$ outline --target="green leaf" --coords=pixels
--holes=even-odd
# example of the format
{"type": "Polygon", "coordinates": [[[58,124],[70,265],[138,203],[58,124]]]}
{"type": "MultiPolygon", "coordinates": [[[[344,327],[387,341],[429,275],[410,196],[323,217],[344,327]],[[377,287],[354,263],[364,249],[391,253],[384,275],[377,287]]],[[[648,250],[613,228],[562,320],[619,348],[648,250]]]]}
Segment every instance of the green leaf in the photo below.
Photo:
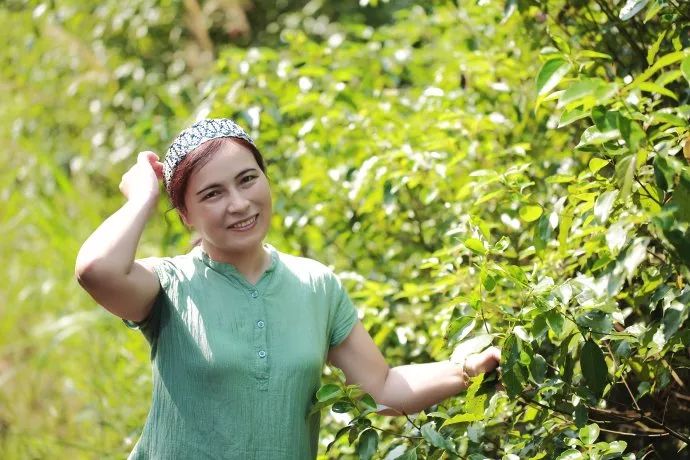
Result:
{"type": "Polygon", "coordinates": [[[469,355],[482,352],[485,349],[490,346],[493,340],[493,336],[489,334],[479,334],[456,345],[452,354],[451,355],[450,360],[454,362],[461,362],[469,355]]]}
{"type": "Polygon", "coordinates": [[[519,211],[519,215],[522,220],[526,222],[532,222],[538,219],[542,215],[543,211],[542,207],[538,205],[526,205],[521,207],[519,211]]]}
{"type": "Polygon", "coordinates": [[[571,110],[567,110],[562,113],[558,124],[558,128],[566,126],[580,119],[585,118],[589,115],[589,111],[577,108],[571,110]]]}
{"type": "Polygon", "coordinates": [[[481,374],[472,378],[471,384],[467,390],[465,398],[465,404],[464,408],[465,412],[474,414],[483,418],[484,408],[486,399],[486,395],[476,395],[481,386],[484,379],[484,374],[481,374]]]}
{"type": "Polygon", "coordinates": [[[603,53],[595,51],[589,50],[583,50],[578,53],[578,58],[592,58],[596,59],[598,58],[610,60],[613,58],[610,55],[603,53]]]}
{"type": "Polygon", "coordinates": [[[561,58],[555,58],[544,63],[539,72],[536,79],[536,87],[538,95],[543,95],[547,93],[557,86],[558,84],[571,68],[569,62],[561,58]]]}
{"type": "Polygon", "coordinates": [[[332,408],[333,412],[340,413],[346,413],[354,409],[354,407],[350,402],[346,401],[339,401],[334,404],[333,404],[332,408]]]}
{"type": "Polygon", "coordinates": [[[554,310],[549,310],[546,314],[546,323],[556,336],[556,337],[560,337],[563,332],[563,324],[565,320],[561,314],[554,310]]]}
{"type": "MultiPolygon", "coordinates": [[[[624,441],[613,441],[609,443],[608,444],[608,453],[611,454],[616,453],[620,453],[624,452],[627,447],[627,443],[624,441]]],[[[608,456],[603,458],[609,458],[615,458],[613,457],[608,456]]]]}
{"type": "Polygon", "coordinates": [[[649,0],[627,0],[626,4],[622,7],[619,16],[620,19],[626,21],[633,17],[646,6],[649,0]]]}
{"type": "Polygon", "coordinates": [[[584,404],[580,404],[575,407],[574,415],[575,417],[575,423],[577,427],[583,427],[587,423],[588,419],[588,409],[584,404]]]}
{"type": "Polygon", "coordinates": [[[667,123],[673,126],[683,128],[687,125],[687,120],[667,111],[667,109],[662,109],[650,114],[654,124],[667,123]]]}
{"type": "Polygon", "coordinates": [[[502,375],[502,382],[504,383],[508,396],[512,398],[516,396],[521,393],[525,383],[525,377],[523,372],[519,364],[516,364],[511,367],[505,370],[502,375]]]}
{"type": "Polygon", "coordinates": [[[536,383],[540,384],[544,381],[546,374],[547,367],[545,358],[539,354],[535,354],[532,358],[530,365],[530,373],[536,383]]]}
{"type": "Polygon", "coordinates": [[[365,394],[360,398],[360,403],[368,410],[372,411],[376,411],[377,407],[377,405],[373,397],[369,394],[365,394]]]}
{"type": "Polygon", "coordinates": [[[656,40],[649,48],[647,55],[647,61],[648,65],[652,65],[657,54],[659,50],[661,44],[666,35],[666,31],[662,31],[658,36],[656,40]]]}
{"type": "Polygon", "coordinates": [[[482,255],[486,254],[486,250],[483,244],[479,239],[473,238],[469,238],[464,241],[464,244],[467,248],[476,253],[482,255]]]}
{"type": "Polygon", "coordinates": [[[650,67],[641,74],[631,83],[630,88],[638,87],[640,83],[648,80],[652,75],[662,68],[675,63],[687,57],[686,53],[682,51],[677,51],[665,55],[660,58],[650,67]]]}
{"type": "Polygon", "coordinates": [[[351,428],[350,424],[339,429],[334,438],[328,445],[326,451],[327,452],[334,446],[338,439],[339,439],[347,433],[351,428]]]}
{"type": "Polygon", "coordinates": [[[476,421],[483,420],[484,416],[483,414],[467,413],[461,413],[463,414],[458,414],[443,422],[442,428],[448,426],[456,424],[476,421]]]}
{"type": "Polygon", "coordinates": [[[674,183],[675,172],[668,158],[665,154],[659,153],[655,158],[653,163],[656,183],[661,190],[668,192],[674,183]]]}
{"type": "Polygon", "coordinates": [[[583,375],[588,388],[599,397],[601,396],[608,379],[608,370],[602,350],[594,341],[590,339],[583,346],[581,351],[580,362],[583,375]]]}
{"type": "Polygon", "coordinates": [[[595,174],[604,167],[608,165],[611,161],[594,157],[589,161],[588,167],[589,166],[590,171],[594,174],[595,174]]]}
{"type": "Polygon", "coordinates": [[[417,460],[417,456],[416,447],[406,451],[400,456],[395,459],[396,460],[417,460]]]}
{"type": "Polygon", "coordinates": [[[591,126],[585,130],[582,135],[580,141],[576,146],[577,149],[591,145],[599,145],[611,141],[620,137],[620,132],[616,129],[614,129],[602,132],[595,126],[591,126]]]}
{"type": "Polygon", "coordinates": [[[586,445],[591,445],[596,441],[599,436],[600,430],[597,424],[591,424],[584,427],[579,430],[579,437],[582,442],[586,445]]]}
{"type": "Polygon", "coordinates": [[[454,451],[453,445],[437,431],[436,432],[434,421],[429,422],[422,426],[421,433],[425,440],[434,446],[443,449],[447,450],[454,451]]]}
{"type": "Polygon", "coordinates": [[[361,432],[359,438],[359,442],[357,448],[358,455],[360,460],[368,460],[372,458],[376,451],[378,444],[379,439],[378,434],[374,429],[368,428],[361,432]]]}
{"type": "Polygon", "coordinates": [[[585,458],[582,453],[576,450],[572,449],[568,449],[559,455],[556,460],[582,460],[585,458]]]}
{"type": "Polygon", "coordinates": [[[565,90],[559,99],[558,107],[563,107],[570,103],[592,95],[601,87],[601,80],[587,79],[577,81],[565,90]]]}
{"type": "Polygon", "coordinates": [[[343,391],[338,385],[332,384],[326,384],[319,389],[316,394],[317,400],[323,402],[333,399],[337,398],[343,395],[343,391]]]}
{"type": "Polygon", "coordinates": [[[641,91],[649,92],[653,94],[660,94],[669,97],[675,101],[678,100],[677,96],[671,91],[664,87],[655,83],[649,82],[642,82],[637,85],[641,91]]]}
{"type": "Polygon", "coordinates": [[[350,428],[348,435],[348,441],[350,445],[351,445],[356,441],[359,434],[359,432],[356,426],[352,425],[350,428]]]}
{"type": "Polygon", "coordinates": [[[629,119],[621,115],[619,115],[617,122],[619,130],[628,147],[631,152],[636,152],[643,141],[645,137],[645,133],[637,121],[629,119]]]}
{"type": "Polygon", "coordinates": [[[606,222],[615,202],[616,198],[618,195],[618,190],[612,190],[602,193],[597,199],[594,206],[594,214],[600,224],[604,224],[606,222]]]}
{"type": "Polygon", "coordinates": [[[517,0],[507,0],[504,6],[504,13],[503,17],[501,21],[502,24],[506,22],[513,14],[517,9],[518,5],[517,4],[517,0]]]}
{"type": "Polygon", "coordinates": [[[448,327],[447,336],[447,340],[454,340],[461,341],[471,332],[475,325],[474,321],[474,317],[470,316],[461,316],[461,317],[453,319],[448,327]]]}
{"type": "Polygon", "coordinates": [[[483,270],[480,275],[480,277],[482,284],[487,292],[492,292],[494,289],[496,285],[496,279],[489,273],[483,270]]]}
{"type": "Polygon", "coordinates": [[[690,56],[686,56],[683,60],[680,67],[683,75],[689,84],[690,84],[690,56]]]}
{"type": "Polygon", "coordinates": [[[617,161],[615,168],[615,173],[618,184],[620,188],[620,196],[622,200],[628,197],[630,193],[634,176],[637,169],[636,154],[630,154],[617,161]]]}
{"type": "MultiPolygon", "coordinates": [[[[646,23],[655,17],[662,8],[663,7],[659,0],[654,0],[653,2],[648,9],[646,14],[645,15],[643,22],[646,23]]],[[[664,2],[667,0],[663,0],[664,2]]]]}
{"type": "Polygon", "coordinates": [[[592,118],[598,130],[602,132],[618,129],[618,120],[619,112],[607,110],[605,107],[599,106],[595,106],[591,112],[592,118]]]}

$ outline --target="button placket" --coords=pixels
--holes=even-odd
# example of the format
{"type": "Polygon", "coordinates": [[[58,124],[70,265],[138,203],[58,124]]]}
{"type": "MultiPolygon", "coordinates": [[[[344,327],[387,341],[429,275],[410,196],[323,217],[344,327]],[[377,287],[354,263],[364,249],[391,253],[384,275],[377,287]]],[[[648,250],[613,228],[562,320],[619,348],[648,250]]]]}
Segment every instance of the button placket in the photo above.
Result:
{"type": "Polygon", "coordinates": [[[251,288],[248,293],[250,298],[250,303],[254,309],[254,327],[255,367],[256,371],[255,376],[257,380],[258,388],[263,391],[268,390],[269,366],[269,361],[271,357],[269,356],[267,342],[267,325],[265,319],[265,305],[260,293],[256,288],[251,288]]]}

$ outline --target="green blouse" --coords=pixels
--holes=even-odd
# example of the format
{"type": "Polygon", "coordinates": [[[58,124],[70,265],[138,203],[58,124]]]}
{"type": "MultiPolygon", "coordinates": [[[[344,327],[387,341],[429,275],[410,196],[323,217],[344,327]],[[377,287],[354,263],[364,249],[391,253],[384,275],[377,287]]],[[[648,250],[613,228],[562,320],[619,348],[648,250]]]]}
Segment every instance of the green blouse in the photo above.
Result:
{"type": "Polygon", "coordinates": [[[150,343],[153,374],[153,392],[152,405],[142,434],[129,459],[315,459],[317,454],[319,414],[309,415],[329,349],[341,343],[348,335],[357,321],[356,310],[336,277],[327,267],[313,260],[283,254],[267,245],[272,260],[269,268],[255,285],[250,284],[232,265],[213,261],[199,246],[186,255],[161,259],[155,268],[162,288],[149,317],[137,325],[150,343]]]}

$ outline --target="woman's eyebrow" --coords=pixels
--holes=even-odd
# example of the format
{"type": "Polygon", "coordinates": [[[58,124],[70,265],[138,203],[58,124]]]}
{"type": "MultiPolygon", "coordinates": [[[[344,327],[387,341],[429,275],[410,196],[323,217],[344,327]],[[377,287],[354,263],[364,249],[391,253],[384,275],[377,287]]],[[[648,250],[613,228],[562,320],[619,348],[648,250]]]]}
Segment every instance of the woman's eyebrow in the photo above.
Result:
{"type": "Polygon", "coordinates": [[[199,195],[210,189],[218,187],[222,186],[221,185],[220,183],[212,183],[206,186],[202,189],[197,192],[196,191],[196,195],[199,195]]]}
{"type": "Polygon", "coordinates": [[[248,172],[252,171],[256,171],[256,168],[251,167],[243,170],[236,175],[235,178],[238,178],[248,172]]]}
{"type": "MultiPolygon", "coordinates": [[[[206,186],[202,189],[195,193],[197,194],[195,195],[199,195],[210,189],[217,187],[221,187],[220,183],[215,182],[206,186]]],[[[251,167],[243,170],[238,173],[234,178],[238,178],[249,172],[252,172],[256,171],[256,168],[251,167]]]]}

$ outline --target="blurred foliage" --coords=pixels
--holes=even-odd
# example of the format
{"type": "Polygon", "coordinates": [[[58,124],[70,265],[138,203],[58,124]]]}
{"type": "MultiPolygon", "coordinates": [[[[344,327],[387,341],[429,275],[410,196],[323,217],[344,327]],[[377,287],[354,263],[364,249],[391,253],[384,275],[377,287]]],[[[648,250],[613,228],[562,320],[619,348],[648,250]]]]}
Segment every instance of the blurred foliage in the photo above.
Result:
{"type": "MultiPolygon", "coordinates": [[[[344,279],[370,333],[392,365],[446,359],[454,345],[471,334],[488,333],[503,350],[502,392],[477,377],[467,392],[416,416],[388,418],[373,415],[371,398],[344,384],[339,371],[329,368],[315,410],[323,409],[323,458],[629,458],[688,458],[690,407],[690,287],[690,181],[688,129],[690,87],[690,6],[679,0],[517,0],[427,4],[360,2],[360,6],[334,2],[162,1],[41,3],[13,0],[0,8],[7,44],[2,51],[0,135],[10,149],[2,158],[0,181],[6,287],[0,291],[0,455],[4,458],[120,458],[132,448],[147,414],[151,382],[146,343],[93,304],[72,279],[73,261],[80,243],[120,202],[118,179],[140,149],[163,151],[177,130],[200,116],[231,116],[250,129],[268,160],[276,207],[270,241],[282,250],[316,258],[333,266],[344,279]]],[[[186,252],[190,238],[163,201],[160,219],[152,219],[141,246],[141,256],[186,252]]]]}

